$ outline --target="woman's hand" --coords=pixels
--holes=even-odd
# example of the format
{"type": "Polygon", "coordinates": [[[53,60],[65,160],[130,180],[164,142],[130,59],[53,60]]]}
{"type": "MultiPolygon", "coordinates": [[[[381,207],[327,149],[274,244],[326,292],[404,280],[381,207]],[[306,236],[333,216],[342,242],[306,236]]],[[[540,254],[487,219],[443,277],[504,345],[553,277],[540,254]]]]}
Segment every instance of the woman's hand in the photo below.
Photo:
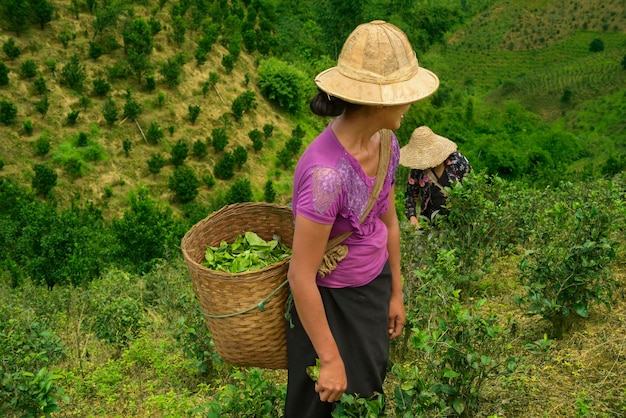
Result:
{"type": "Polygon", "coordinates": [[[415,216],[411,216],[410,219],[410,223],[414,228],[419,229],[420,227],[418,218],[415,216]]]}
{"type": "Polygon", "coordinates": [[[389,338],[392,339],[396,338],[401,335],[403,331],[406,318],[405,310],[403,300],[401,292],[399,295],[395,294],[392,294],[390,301],[389,319],[388,328],[389,338]]]}
{"type": "Polygon", "coordinates": [[[321,362],[320,367],[319,378],[315,386],[315,391],[319,393],[320,399],[321,401],[330,402],[335,402],[339,400],[347,388],[347,376],[345,370],[344,364],[340,356],[337,359],[326,363],[321,362]]]}

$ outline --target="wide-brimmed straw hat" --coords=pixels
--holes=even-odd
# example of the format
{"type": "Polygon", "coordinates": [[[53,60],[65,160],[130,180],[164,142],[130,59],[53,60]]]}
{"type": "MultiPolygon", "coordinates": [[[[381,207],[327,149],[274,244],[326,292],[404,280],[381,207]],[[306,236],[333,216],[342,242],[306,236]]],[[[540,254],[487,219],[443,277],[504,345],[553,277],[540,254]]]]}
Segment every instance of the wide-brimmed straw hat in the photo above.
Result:
{"type": "Polygon", "coordinates": [[[432,72],[419,66],[417,58],[404,32],[394,25],[381,20],[377,20],[358,26],[348,37],[344,44],[336,66],[322,72],[316,76],[315,83],[322,91],[351,103],[369,105],[396,105],[412,103],[428,97],[436,91],[439,86],[439,78],[432,72]]]}
{"type": "Polygon", "coordinates": [[[435,134],[431,129],[426,126],[422,126],[415,129],[412,134],[409,143],[400,149],[400,164],[410,168],[423,170],[436,167],[447,159],[451,154],[457,150],[457,145],[452,141],[442,136],[435,134]]]}

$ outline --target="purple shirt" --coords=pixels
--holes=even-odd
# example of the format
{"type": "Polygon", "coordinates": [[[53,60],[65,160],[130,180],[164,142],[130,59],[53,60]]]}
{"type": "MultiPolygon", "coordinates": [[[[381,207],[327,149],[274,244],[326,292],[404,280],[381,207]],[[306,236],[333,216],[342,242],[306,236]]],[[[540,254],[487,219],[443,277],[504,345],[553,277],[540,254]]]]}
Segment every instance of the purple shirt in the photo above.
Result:
{"type": "Polygon", "coordinates": [[[359,163],[341,144],[330,127],[332,122],[308,147],[299,160],[295,170],[292,200],[293,213],[318,223],[333,225],[330,234],[330,239],[348,231],[353,232],[342,244],[348,245],[348,255],[339,263],[334,271],[322,278],[318,276],[317,281],[318,286],[334,288],[363,286],[375,278],[381,271],[388,257],[387,244],[387,228],[380,218],[388,209],[390,189],[395,182],[395,176],[399,161],[399,147],[396,137],[392,134],[392,150],[388,169],[384,184],[378,199],[362,225],[359,220],[367,205],[375,179],[365,173],[359,163]]]}

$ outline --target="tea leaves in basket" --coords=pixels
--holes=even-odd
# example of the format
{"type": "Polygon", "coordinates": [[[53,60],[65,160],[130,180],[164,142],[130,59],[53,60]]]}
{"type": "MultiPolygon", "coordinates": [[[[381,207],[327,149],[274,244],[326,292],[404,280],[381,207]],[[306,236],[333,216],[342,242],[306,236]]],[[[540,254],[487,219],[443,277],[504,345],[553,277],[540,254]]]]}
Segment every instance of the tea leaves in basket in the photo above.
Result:
{"type": "Polygon", "coordinates": [[[291,253],[291,249],[287,246],[277,237],[271,241],[266,241],[250,230],[241,235],[237,236],[234,242],[230,244],[223,240],[218,247],[207,246],[203,266],[213,270],[235,273],[258,270],[264,268],[287,258],[291,253]]]}

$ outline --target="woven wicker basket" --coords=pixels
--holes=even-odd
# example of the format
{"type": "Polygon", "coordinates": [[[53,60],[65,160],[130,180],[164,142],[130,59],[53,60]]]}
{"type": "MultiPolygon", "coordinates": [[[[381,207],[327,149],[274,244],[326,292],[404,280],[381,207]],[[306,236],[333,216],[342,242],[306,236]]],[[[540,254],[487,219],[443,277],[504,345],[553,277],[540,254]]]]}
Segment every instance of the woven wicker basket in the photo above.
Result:
{"type": "Polygon", "coordinates": [[[287,368],[285,308],[288,296],[288,286],[286,280],[289,258],[260,270],[238,273],[229,273],[211,270],[202,266],[207,246],[218,246],[221,241],[232,243],[236,237],[247,231],[253,231],[266,240],[271,240],[277,234],[287,246],[291,247],[293,235],[293,219],[291,210],[287,207],[265,203],[254,202],[228,205],[211,214],[191,228],[182,239],[181,246],[200,306],[204,314],[218,353],[224,360],[234,365],[278,369],[287,368]]]}

